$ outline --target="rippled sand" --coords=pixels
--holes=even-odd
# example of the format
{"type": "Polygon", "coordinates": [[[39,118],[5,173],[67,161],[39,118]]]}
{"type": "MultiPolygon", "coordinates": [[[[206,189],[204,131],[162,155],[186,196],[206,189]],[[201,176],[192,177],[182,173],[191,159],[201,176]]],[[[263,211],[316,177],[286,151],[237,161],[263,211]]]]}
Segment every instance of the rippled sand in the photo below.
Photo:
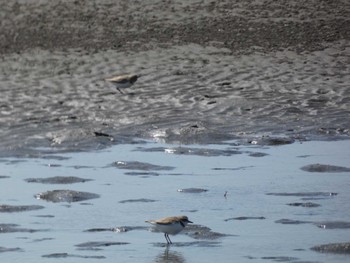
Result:
{"type": "Polygon", "coordinates": [[[349,64],[350,47],[341,41],[336,48],[328,48],[323,51],[301,54],[288,51],[269,54],[258,54],[238,56],[232,55],[229,50],[191,45],[133,53],[119,53],[115,51],[103,51],[92,54],[77,50],[66,52],[52,52],[40,50],[31,51],[20,55],[6,55],[6,63],[1,64],[1,128],[2,147],[14,147],[28,145],[56,145],[64,142],[82,144],[99,140],[107,143],[118,135],[162,138],[172,140],[198,142],[208,142],[241,136],[265,134],[275,134],[291,136],[349,135],[350,104],[348,83],[350,83],[349,64]],[[121,94],[102,79],[119,72],[133,72],[143,75],[136,84],[121,94]]]}

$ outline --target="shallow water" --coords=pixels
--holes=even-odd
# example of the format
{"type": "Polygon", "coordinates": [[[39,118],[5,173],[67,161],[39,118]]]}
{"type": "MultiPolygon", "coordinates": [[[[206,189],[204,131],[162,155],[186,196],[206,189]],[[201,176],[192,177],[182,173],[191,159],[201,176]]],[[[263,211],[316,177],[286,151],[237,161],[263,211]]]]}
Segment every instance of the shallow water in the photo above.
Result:
{"type": "Polygon", "coordinates": [[[2,226],[0,234],[1,254],[2,262],[24,261],[29,262],[102,262],[106,261],[131,262],[261,262],[348,262],[349,255],[325,254],[309,250],[313,246],[331,243],[349,242],[350,201],[350,172],[335,169],[328,171],[326,165],[317,172],[300,169],[311,164],[330,165],[349,168],[350,141],[313,142],[297,142],[287,145],[277,146],[241,145],[235,142],[212,145],[171,145],[141,140],[137,143],[120,145],[96,152],[48,155],[41,158],[23,159],[9,158],[0,160],[0,205],[10,205],[22,210],[24,206],[35,206],[35,210],[16,212],[1,211],[1,224],[18,224],[2,226]],[[171,237],[174,245],[167,248],[162,234],[150,232],[144,220],[185,213],[194,224],[181,234],[171,237]],[[36,198],[37,194],[54,190],[69,190],[95,194],[99,197],[77,202],[51,202],[36,198]],[[42,183],[26,178],[52,178],[52,183],[47,179],[42,183]],[[61,185],[57,177],[66,176],[68,182],[61,185]],[[312,203],[320,205],[313,207],[296,205],[300,203],[312,203]],[[79,181],[76,177],[90,180],[79,181]]]}

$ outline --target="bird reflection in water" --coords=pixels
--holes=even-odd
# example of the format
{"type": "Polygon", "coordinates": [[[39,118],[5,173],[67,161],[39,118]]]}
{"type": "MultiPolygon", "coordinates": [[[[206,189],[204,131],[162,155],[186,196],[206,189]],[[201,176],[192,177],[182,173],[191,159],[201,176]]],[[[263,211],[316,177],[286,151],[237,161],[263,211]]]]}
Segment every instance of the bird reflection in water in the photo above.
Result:
{"type": "Polygon", "coordinates": [[[166,246],[164,252],[161,253],[155,258],[154,262],[161,263],[171,262],[174,263],[184,263],[185,261],[185,259],[181,253],[176,251],[170,251],[170,246],[166,246]]]}

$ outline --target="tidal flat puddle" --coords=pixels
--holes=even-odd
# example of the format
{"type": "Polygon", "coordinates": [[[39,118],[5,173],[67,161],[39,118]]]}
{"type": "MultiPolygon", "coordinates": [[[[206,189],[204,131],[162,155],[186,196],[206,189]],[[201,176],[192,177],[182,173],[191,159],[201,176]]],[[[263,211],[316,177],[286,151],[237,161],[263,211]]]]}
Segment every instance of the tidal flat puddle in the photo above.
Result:
{"type": "Polygon", "coordinates": [[[256,262],[348,262],[350,254],[336,252],[322,253],[312,248],[322,245],[350,242],[350,171],[350,141],[323,141],[295,142],[291,144],[275,146],[245,145],[234,142],[208,145],[172,145],[140,140],[140,143],[118,145],[101,151],[50,155],[39,158],[0,158],[0,251],[3,262],[9,262],[24,259],[28,262],[100,262],[118,259],[122,262],[158,262],[167,261],[184,262],[256,262]],[[151,232],[145,220],[184,214],[195,224],[190,224],[180,234],[170,237],[174,244],[167,247],[163,234],[151,232]]]}

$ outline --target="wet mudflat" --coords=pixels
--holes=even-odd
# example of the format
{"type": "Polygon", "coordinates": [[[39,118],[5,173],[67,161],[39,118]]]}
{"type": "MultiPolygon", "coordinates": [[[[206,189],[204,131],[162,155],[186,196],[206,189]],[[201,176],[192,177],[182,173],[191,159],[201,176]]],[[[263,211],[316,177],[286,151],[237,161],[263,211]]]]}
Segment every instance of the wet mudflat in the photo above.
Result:
{"type": "Polygon", "coordinates": [[[0,48],[0,261],[9,262],[246,262],[349,262],[350,211],[349,176],[350,100],[350,30],[349,0],[329,1],[266,0],[262,1],[224,0],[131,1],[127,0],[71,1],[22,0],[18,1],[1,1],[0,48]],[[149,232],[145,220],[185,213],[194,223],[173,239],[174,244],[167,248],[163,234],[149,232]],[[133,73],[142,75],[133,87],[120,94],[103,79],[122,73],[133,73]]]}
{"type": "Polygon", "coordinates": [[[123,262],[160,262],[164,261],[187,262],[257,262],[345,262],[349,260],[350,224],[349,189],[350,175],[348,171],[350,141],[320,141],[304,142],[298,141],[285,145],[269,145],[241,144],[237,141],[210,145],[172,145],[135,139],[134,144],[121,144],[105,150],[83,153],[72,153],[47,155],[43,158],[4,158],[0,160],[1,176],[0,206],[1,218],[0,231],[1,257],[4,262],[12,262],[20,258],[31,262],[103,262],[117,259],[123,262]],[[166,247],[164,236],[160,233],[151,232],[145,220],[184,214],[194,222],[178,235],[170,237],[174,244],[166,247]],[[305,169],[316,165],[318,169],[305,169]],[[258,158],[254,153],[261,153],[258,158]]]}
{"type": "Polygon", "coordinates": [[[39,156],[44,154],[36,148],[54,146],[66,151],[94,150],[120,143],[131,143],[134,137],[162,139],[169,143],[208,143],[234,139],[276,134],[283,135],[285,139],[273,141],[260,138],[257,143],[284,144],[297,139],[349,137],[350,109],[350,41],[349,1],[311,1],[281,0],[247,1],[243,0],[203,1],[190,0],[166,1],[159,0],[149,1],[106,0],[96,1],[56,1],[2,1],[0,55],[0,156],[39,156]],[[123,73],[132,73],[142,75],[133,87],[121,94],[103,79],[123,73]]]}

